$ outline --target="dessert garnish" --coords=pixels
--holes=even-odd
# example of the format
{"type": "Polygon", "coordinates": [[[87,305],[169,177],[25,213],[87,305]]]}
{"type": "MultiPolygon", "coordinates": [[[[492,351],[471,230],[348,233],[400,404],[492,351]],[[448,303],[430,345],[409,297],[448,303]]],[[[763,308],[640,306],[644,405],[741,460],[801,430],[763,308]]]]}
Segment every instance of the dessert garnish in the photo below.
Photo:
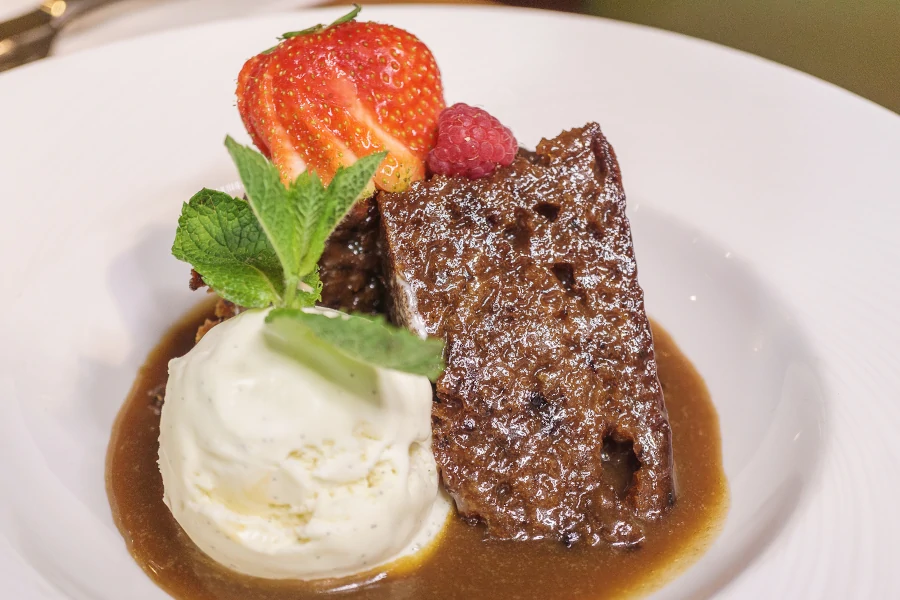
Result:
{"type": "Polygon", "coordinates": [[[289,185],[283,184],[275,167],[259,153],[228,138],[225,143],[236,165],[247,196],[246,200],[235,198],[223,192],[203,188],[184,205],[172,250],[175,257],[191,264],[207,285],[226,300],[246,308],[276,307],[266,318],[271,326],[294,338],[303,336],[332,344],[349,356],[378,366],[436,378],[442,370],[442,343],[433,339],[421,339],[405,330],[392,327],[378,316],[341,315],[339,319],[302,308],[314,306],[319,299],[322,285],[316,268],[328,237],[357,200],[384,158],[384,152],[365,156],[349,167],[337,168],[327,188],[312,171],[303,172],[289,185]]]}
{"type": "Polygon", "coordinates": [[[428,153],[428,165],[432,173],[451,176],[460,176],[475,179],[489,175],[499,166],[508,166],[514,161],[518,148],[516,140],[511,131],[485,110],[462,103],[457,103],[441,112],[438,121],[438,132],[436,146],[428,153]]]}
{"type": "Polygon", "coordinates": [[[414,35],[393,26],[353,20],[360,9],[356,6],[353,11],[328,26],[319,26],[286,34],[277,46],[248,60],[239,74],[237,91],[238,107],[244,123],[256,146],[276,164],[285,182],[291,182],[305,169],[314,170],[323,181],[330,181],[340,166],[350,165],[359,158],[381,151],[389,152],[374,177],[374,185],[382,190],[399,191],[425,176],[425,159],[435,140],[435,127],[439,113],[445,106],[439,70],[429,49],[414,35]]]}

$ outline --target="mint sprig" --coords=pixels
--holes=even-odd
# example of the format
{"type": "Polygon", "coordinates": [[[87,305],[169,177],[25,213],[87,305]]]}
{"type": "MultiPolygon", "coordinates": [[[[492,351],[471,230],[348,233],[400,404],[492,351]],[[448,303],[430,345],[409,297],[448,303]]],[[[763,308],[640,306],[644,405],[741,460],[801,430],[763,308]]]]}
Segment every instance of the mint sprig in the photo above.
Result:
{"type": "Polygon", "coordinates": [[[248,308],[271,306],[298,307],[311,306],[320,299],[321,283],[318,278],[317,263],[323,252],[327,238],[365,190],[386,153],[373,154],[360,159],[350,167],[338,169],[331,184],[326,188],[315,174],[303,173],[289,186],[283,185],[277,168],[260,153],[227,137],[225,144],[236,166],[247,195],[247,201],[210,190],[202,190],[184,205],[172,250],[175,257],[191,264],[207,284],[227,300],[248,308]]]}
{"type": "Polygon", "coordinates": [[[359,198],[372,192],[371,180],[386,155],[382,152],[360,158],[351,166],[338,169],[330,184],[326,187],[314,173],[306,172],[285,186],[276,167],[258,152],[227,137],[225,144],[236,166],[247,195],[246,200],[204,188],[184,204],[172,249],[175,257],[192,265],[207,285],[227,300],[247,308],[277,307],[266,320],[276,331],[294,343],[327,343],[354,359],[379,366],[427,376],[434,381],[442,369],[442,342],[435,340],[423,340],[405,330],[394,328],[381,319],[352,315],[333,318],[335,314],[322,314],[302,311],[320,301],[322,287],[317,266],[328,238],[359,198]]]}
{"type": "Polygon", "coordinates": [[[328,344],[352,359],[381,367],[424,376],[435,381],[444,369],[442,341],[432,338],[423,340],[407,330],[394,327],[386,323],[383,317],[377,316],[348,315],[335,312],[325,314],[289,309],[275,309],[267,315],[266,322],[272,327],[271,332],[289,343],[304,345],[313,342],[328,344]]]}

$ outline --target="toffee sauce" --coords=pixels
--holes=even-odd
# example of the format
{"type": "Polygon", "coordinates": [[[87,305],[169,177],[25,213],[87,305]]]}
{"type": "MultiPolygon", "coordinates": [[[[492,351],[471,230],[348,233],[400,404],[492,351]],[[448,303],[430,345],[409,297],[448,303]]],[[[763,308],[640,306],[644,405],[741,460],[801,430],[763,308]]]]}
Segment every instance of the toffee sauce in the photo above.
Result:
{"type": "Polygon", "coordinates": [[[274,581],[245,576],[231,571],[209,559],[188,539],[163,502],[163,485],[157,465],[160,410],[169,360],[191,350],[196,330],[212,312],[212,303],[204,303],[174,326],[147,358],[114,424],[106,464],[107,490],[114,519],[134,559],[160,587],[178,600],[303,600],[324,595],[367,600],[469,599],[514,600],[596,600],[643,595],[663,585],[701,556],[719,532],[727,510],[728,494],[722,463],[718,417],[702,378],[666,332],[656,322],[652,325],[660,378],[671,424],[678,490],[677,504],[662,520],[645,526],[646,540],[638,550],[622,551],[603,546],[566,548],[561,542],[485,542],[482,529],[452,517],[434,548],[421,559],[407,559],[359,577],[312,582],[274,581]]]}

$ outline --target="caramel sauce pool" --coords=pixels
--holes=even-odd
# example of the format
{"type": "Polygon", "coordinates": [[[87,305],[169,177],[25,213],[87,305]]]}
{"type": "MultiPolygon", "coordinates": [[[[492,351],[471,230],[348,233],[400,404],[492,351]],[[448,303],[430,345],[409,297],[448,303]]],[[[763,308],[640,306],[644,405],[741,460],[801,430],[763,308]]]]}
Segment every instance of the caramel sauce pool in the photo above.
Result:
{"type": "Polygon", "coordinates": [[[484,542],[482,530],[452,517],[435,547],[414,569],[408,564],[373,572],[360,578],[303,583],[258,579],[234,573],[208,559],[183,532],[163,502],[163,486],[157,463],[160,408],[158,397],[166,382],[168,360],[186,353],[193,345],[195,331],[211,311],[211,304],[203,304],[172,328],[148,357],[114,425],[107,457],[107,488],[113,516],[135,560],[158,585],[178,600],[302,600],[328,594],[344,598],[374,600],[462,599],[523,600],[527,599],[592,600],[637,596],[656,589],[699,558],[716,536],[727,512],[728,493],[721,460],[721,448],[718,418],[702,379],[663,328],[653,324],[656,355],[672,431],[678,490],[677,504],[663,519],[646,527],[646,541],[639,550],[619,551],[604,547],[567,547],[557,542],[484,542]]]}

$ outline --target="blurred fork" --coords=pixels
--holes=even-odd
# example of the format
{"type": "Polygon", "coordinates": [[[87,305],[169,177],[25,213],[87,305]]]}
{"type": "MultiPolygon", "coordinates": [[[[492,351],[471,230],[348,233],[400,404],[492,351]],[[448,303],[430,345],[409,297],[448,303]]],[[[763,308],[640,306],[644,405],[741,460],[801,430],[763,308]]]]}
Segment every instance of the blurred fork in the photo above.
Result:
{"type": "Polygon", "coordinates": [[[7,21],[0,23],[0,72],[46,57],[50,52],[54,40],[64,26],[75,18],[101,6],[107,5],[118,0],[45,0],[37,9],[7,21]]]}

